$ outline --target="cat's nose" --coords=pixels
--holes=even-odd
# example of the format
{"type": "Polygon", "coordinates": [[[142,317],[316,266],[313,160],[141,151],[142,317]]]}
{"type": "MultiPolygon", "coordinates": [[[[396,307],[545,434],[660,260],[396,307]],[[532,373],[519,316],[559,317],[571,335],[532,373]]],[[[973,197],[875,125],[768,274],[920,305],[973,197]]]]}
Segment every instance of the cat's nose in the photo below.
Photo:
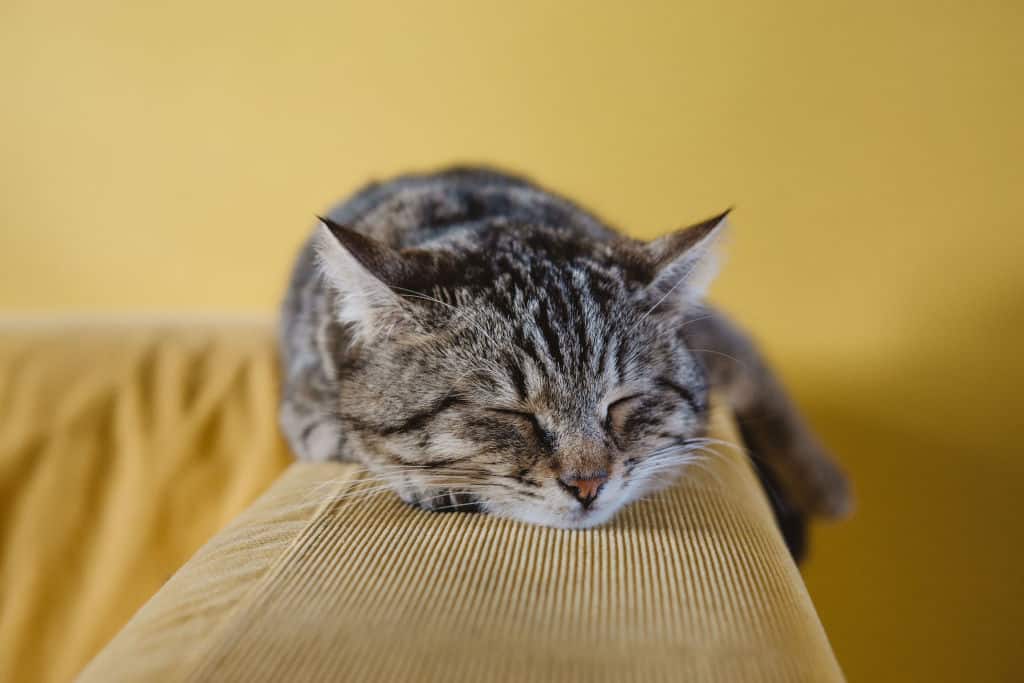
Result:
{"type": "Polygon", "coordinates": [[[561,476],[558,480],[559,484],[578,500],[585,508],[589,508],[599,494],[608,477],[607,472],[592,472],[584,476],[570,474],[561,476]]]}

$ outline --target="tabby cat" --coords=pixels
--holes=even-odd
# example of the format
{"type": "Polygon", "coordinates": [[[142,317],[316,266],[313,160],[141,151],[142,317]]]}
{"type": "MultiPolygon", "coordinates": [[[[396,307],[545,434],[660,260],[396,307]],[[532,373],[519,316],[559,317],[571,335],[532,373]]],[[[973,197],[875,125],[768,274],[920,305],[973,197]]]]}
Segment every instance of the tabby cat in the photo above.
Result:
{"type": "Polygon", "coordinates": [[[370,185],[323,217],[298,257],[283,308],[280,343],[285,377],[280,423],[297,457],[311,461],[338,459],[361,462],[409,504],[433,511],[474,510],[549,526],[579,528],[605,523],[625,505],[668,483],[704,450],[710,390],[722,396],[734,412],[793,552],[802,552],[805,515],[833,517],[845,514],[851,502],[845,477],[820,446],[746,336],[701,299],[714,271],[715,248],[725,225],[725,213],[646,244],[620,235],[592,214],[522,178],[483,168],[456,168],[370,185]]]}

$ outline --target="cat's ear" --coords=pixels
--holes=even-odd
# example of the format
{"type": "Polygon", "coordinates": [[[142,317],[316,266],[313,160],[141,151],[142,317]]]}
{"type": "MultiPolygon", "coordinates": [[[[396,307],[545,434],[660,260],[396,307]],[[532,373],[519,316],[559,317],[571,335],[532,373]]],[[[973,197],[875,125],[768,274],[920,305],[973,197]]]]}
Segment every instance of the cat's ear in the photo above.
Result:
{"type": "Polygon", "coordinates": [[[658,306],[687,305],[700,301],[717,273],[720,245],[727,229],[727,218],[731,208],[709,219],[654,240],[644,246],[647,257],[653,266],[653,277],[642,293],[643,300],[653,308],[658,306]]]}
{"type": "Polygon", "coordinates": [[[387,245],[326,218],[320,218],[315,245],[319,269],[329,285],[338,295],[337,316],[340,322],[349,324],[355,339],[367,342],[377,334],[394,329],[396,324],[411,322],[410,314],[402,300],[388,285],[399,280],[406,267],[401,254],[387,245]]]}

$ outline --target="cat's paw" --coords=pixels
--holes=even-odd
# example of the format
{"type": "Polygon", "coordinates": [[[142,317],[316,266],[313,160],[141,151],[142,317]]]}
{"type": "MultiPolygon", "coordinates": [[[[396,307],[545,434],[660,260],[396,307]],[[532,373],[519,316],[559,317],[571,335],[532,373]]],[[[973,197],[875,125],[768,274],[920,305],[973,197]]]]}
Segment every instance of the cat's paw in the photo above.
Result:
{"type": "Polygon", "coordinates": [[[434,512],[482,512],[483,508],[476,497],[469,493],[451,490],[431,490],[433,491],[412,493],[406,492],[399,495],[405,503],[422,510],[434,512]]]}
{"type": "Polygon", "coordinates": [[[341,427],[336,422],[318,413],[312,412],[293,401],[286,399],[282,404],[279,416],[279,422],[293,452],[299,460],[313,462],[325,462],[339,457],[339,446],[341,439],[341,427]]]}

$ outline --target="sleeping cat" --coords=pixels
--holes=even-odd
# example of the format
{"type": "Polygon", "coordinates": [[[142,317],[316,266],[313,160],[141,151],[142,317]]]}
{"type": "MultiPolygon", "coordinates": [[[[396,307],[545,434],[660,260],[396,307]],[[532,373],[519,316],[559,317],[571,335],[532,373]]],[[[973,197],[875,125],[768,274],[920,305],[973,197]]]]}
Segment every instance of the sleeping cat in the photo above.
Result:
{"type": "Polygon", "coordinates": [[[841,516],[851,505],[845,477],[816,441],[749,340],[701,298],[714,272],[715,247],[723,232],[725,213],[646,244],[623,236],[578,206],[519,177],[482,168],[455,168],[427,175],[411,175],[367,187],[323,218],[299,255],[283,307],[281,334],[284,388],[279,420],[297,457],[312,461],[339,459],[361,462],[409,504],[433,511],[475,510],[548,526],[579,528],[605,523],[625,505],[666,484],[704,449],[710,390],[722,395],[734,413],[794,554],[801,552],[805,515],[841,516]]]}

